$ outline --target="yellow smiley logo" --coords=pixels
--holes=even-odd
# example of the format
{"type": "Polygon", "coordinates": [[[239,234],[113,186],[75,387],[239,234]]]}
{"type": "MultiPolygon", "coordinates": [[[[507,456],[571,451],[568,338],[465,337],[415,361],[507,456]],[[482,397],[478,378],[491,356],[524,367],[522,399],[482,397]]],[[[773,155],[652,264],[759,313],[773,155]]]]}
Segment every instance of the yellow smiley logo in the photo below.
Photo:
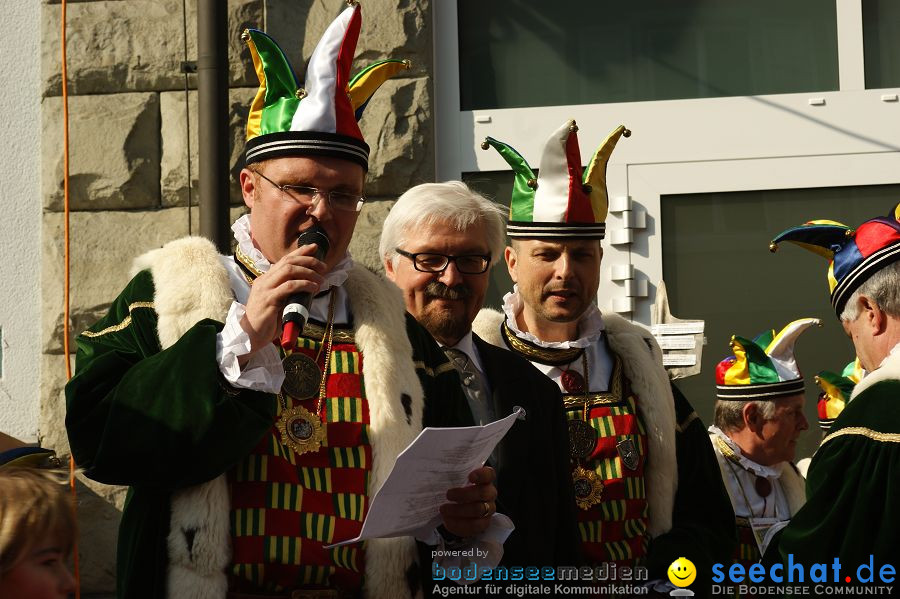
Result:
{"type": "Polygon", "coordinates": [[[686,587],[695,581],[697,571],[693,563],[684,557],[680,557],[669,566],[667,571],[668,577],[671,583],[677,587],[686,587]]]}

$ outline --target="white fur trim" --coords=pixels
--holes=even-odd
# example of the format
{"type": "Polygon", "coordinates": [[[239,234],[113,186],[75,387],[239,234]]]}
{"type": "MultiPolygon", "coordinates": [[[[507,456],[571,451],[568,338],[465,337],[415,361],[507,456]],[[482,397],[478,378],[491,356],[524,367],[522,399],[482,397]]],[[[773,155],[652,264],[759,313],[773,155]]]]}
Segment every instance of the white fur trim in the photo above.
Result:
{"type": "Polygon", "coordinates": [[[625,375],[638,399],[637,405],[643,419],[648,438],[648,458],[645,474],[649,511],[648,533],[654,538],[671,530],[675,495],[678,483],[675,442],[676,420],[674,401],[668,376],[662,364],[662,351],[649,331],[616,315],[603,315],[610,350],[621,358],[625,375]]]}
{"type": "MultiPolygon", "coordinates": [[[[611,350],[622,359],[624,373],[638,399],[638,408],[647,431],[649,457],[645,474],[649,511],[649,533],[653,538],[671,530],[675,495],[677,488],[677,469],[675,444],[676,424],[674,401],[668,377],[662,365],[662,352],[649,331],[616,315],[602,315],[606,334],[611,350]]],[[[473,322],[473,331],[489,343],[507,349],[499,330],[505,316],[496,310],[482,309],[473,322]]]]}
{"type": "Polygon", "coordinates": [[[225,571],[230,562],[230,501],[226,477],[222,475],[208,482],[181,490],[173,494],[168,542],[169,564],[167,589],[169,597],[192,599],[223,599],[227,592],[227,579],[225,571]]]}
{"type": "MultiPolygon", "coordinates": [[[[369,434],[373,456],[368,490],[370,499],[387,478],[400,452],[408,446],[420,432],[424,405],[423,392],[412,362],[412,348],[406,335],[405,308],[399,289],[363,267],[355,265],[344,286],[350,299],[354,319],[355,339],[364,361],[363,371],[370,416],[369,434]],[[411,414],[409,423],[400,398],[404,393],[411,398],[411,414]]],[[[416,544],[412,537],[369,540],[366,545],[364,591],[365,597],[380,598],[409,597],[406,569],[416,560],[416,544]]]]}
{"type": "Polygon", "coordinates": [[[850,402],[867,389],[877,383],[883,381],[900,379],[900,351],[889,354],[880,367],[865,375],[861,381],[856,385],[851,395],[850,402]]]}
{"type": "MultiPolygon", "coordinates": [[[[356,341],[363,356],[370,415],[370,439],[373,457],[369,486],[370,497],[386,478],[397,456],[420,431],[424,405],[423,392],[411,360],[412,348],[405,333],[404,306],[399,290],[374,274],[356,265],[345,285],[354,317],[356,341]],[[411,415],[409,425],[400,398],[404,393],[411,398],[411,415]]],[[[168,578],[168,596],[174,599],[224,599],[227,589],[226,569],[230,561],[230,503],[225,474],[211,481],[173,494],[171,523],[168,544],[170,563],[168,578]],[[194,531],[190,551],[185,531],[194,531]]],[[[163,348],[171,346],[198,321],[207,318],[223,321],[233,298],[227,273],[214,246],[204,238],[185,238],[143,255],[135,261],[133,273],[149,268],[153,276],[160,342],[163,348]]],[[[364,597],[409,598],[406,571],[416,559],[416,544],[411,537],[371,540],[366,544],[364,597]]]]}
{"type": "Polygon", "coordinates": [[[502,312],[488,308],[483,308],[478,313],[472,323],[472,331],[477,335],[490,344],[507,350],[508,348],[502,338],[501,330],[501,326],[504,321],[505,316],[502,312]]]}
{"type": "Polygon", "coordinates": [[[201,320],[208,318],[223,322],[233,299],[227,272],[222,265],[215,247],[209,240],[199,237],[188,237],[171,242],[136,259],[133,266],[133,273],[150,268],[155,285],[154,304],[158,317],[158,331],[161,347],[165,349],[171,346],[194,325],[201,320]],[[198,294],[197,289],[204,291],[198,294]]]}
{"type": "MultiPolygon", "coordinates": [[[[171,516],[168,540],[169,565],[167,591],[169,597],[181,599],[223,599],[227,591],[226,569],[231,559],[229,510],[230,502],[225,474],[208,482],[172,493],[171,516]]],[[[204,237],[188,237],[171,242],[136,259],[133,265],[133,273],[149,268],[154,280],[154,306],[158,316],[158,334],[162,349],[170,347],[196,323],[207,318],[224,321],[233,298],[228,275],[213,244],[204,237]]]]}

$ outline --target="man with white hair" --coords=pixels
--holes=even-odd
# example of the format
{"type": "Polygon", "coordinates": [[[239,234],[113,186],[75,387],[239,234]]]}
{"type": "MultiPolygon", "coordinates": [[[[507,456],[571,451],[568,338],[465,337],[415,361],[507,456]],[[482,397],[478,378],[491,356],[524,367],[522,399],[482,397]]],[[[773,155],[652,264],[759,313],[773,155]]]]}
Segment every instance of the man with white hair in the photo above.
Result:
{"type": "Polygon", "coordinates": [[[805,500],[804,481],[793,461],[799,435],[809,427],[804,412],[804,380],[794,357],[794,346],[799,335],[810,327],[822,324],[818,319],[806,318],[791,322],[778,333],[770,329],[752,340],[734,335],[730,343],[733,354],[720,362],[716,369],[717,400],[715,404],[715,425],[709,427],[709,434],[734,511],[739,543],[733,560],[748,568],[759,561],[774,534],[786,525],[805,500]]]}
{"type": "Polygon", "coordinates": [[[813,221],[780,233],[769,246],[774,252],[781,241],[790,241],[829,259],[828,278],[832,304],[867,374],[854,388],[849,401],[831,425],[830,431],[812,458],[807,477],[807,502],[780,536],[777,555],[770,551],[765,558],[806,563],[831,563],[838,557],[845,572],[855,579],[858,566],[873,561],[875,580],[882,564],[900,565],[900,513],[895,508],[900,495],[900,408],[900,261],[900,204],[886,217],[873,218],[854,229],[834,221],[813,221]]]}
{"type": "Polygon", "coordinates": [[[568,451],[565,420],[558,388],[527,361],[510,352],[488,344],[472,332],[472,322],[482,305],[489,280],[489,269],[502,255],[505,239],[503,209],[458,181],[414,186],[400,197],[385,220],[379,250],[388,277],[401,289],[408,311],[433,335],[457,369],[471,409],[473,423],[484,424],[508,415],[517,407],[525,409],[525,417],[516,422],[488,461],[497,470],[497,510],[511,517],[516,527],[504,545],[503,566],[569,566],[578,564],[578,547],[572,490],[567,471],[568,451]]]}

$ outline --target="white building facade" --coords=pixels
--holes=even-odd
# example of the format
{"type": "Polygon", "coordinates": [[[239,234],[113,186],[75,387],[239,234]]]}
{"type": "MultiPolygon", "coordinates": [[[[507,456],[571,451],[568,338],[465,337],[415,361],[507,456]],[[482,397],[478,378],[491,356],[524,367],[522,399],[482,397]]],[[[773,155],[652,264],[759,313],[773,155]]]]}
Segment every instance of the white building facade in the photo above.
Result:
{"type": "MultiPolygon", "coordinates": [[[[434,3],[437,164],[438,179],[462,179],[508,205],[512,174],[499,154],[478,148],[487,134],[512,145],[536,168],[543,144],[552,131],[568,119],[576,119],[584,163],[612,128],[623,123],[634,135],[618,142],[608,169],[610,204],[598,305],[648,325],[658,282],[664,279],[674,315],[705,320],[708,344],[703,357],[703,373],[682,383],[703,418],[710,421],[714,365],[727,354],[731,334],[749,337],[807,315],[821,317],[827,325],[799,346],[798,359],[809,381],[819,369],[839,370],[855,356],[828,304],[825,261],[794,247],[782,247],[774,257],[767,249],[771,238],[784,229],[814,219],[834,219],[853,226],[872,216],[887,214],[900,199],[900,40],[900,5],[883,0],[821,0],[737,2],[647,0],[635,3],[494,0],[490,3],[464,0],[434,3]]],[[[509,280],[499,273],[493,302],[509,280]]],[[[815,423],[814,392],[810,392],[807,413],[815,423]]]]}

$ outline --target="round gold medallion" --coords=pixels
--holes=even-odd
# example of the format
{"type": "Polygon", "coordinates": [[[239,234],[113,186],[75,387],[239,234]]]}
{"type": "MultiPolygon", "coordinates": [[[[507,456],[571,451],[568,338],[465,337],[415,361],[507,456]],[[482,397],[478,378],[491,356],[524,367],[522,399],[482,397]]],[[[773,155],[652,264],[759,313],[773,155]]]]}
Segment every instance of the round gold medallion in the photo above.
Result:
{"type": "Polygon", "coordinates": [[[319,386],[322,375],[322,371],[314,360],[305,354],[296,352],[284,357],[283,366],[285,373],[285,377],[282,387],[282,392],[300,400],[304,400],[316,396],[319,390],[319,386]]]}
{"type": "Polygon", "coordinates": [[[577,466],[572,473],[576,503],[580,509],[586,510],[593,506],[601,502],[604,487],[603,483],[594,471],[589,470],[581,466],[577,466]]]}
{"type": "Polygon", "coordinates": [[[284,410],[277,424],[281,437],[282,444],[288,447],[301,456],[306,453],[318,451],[325,439],[325,427],[318,416],[312,413],[301,406],[296,406],[284,410]]]}
{"type": "Polygon", "coordinates": [[[597,436],[595,429],[588,423],[581,420],[577,420],[573,419],[568,421],[568,431],[570,443],[570,456],[576,460],[587,460],[593,452],[596,446],[597,436]]]}

